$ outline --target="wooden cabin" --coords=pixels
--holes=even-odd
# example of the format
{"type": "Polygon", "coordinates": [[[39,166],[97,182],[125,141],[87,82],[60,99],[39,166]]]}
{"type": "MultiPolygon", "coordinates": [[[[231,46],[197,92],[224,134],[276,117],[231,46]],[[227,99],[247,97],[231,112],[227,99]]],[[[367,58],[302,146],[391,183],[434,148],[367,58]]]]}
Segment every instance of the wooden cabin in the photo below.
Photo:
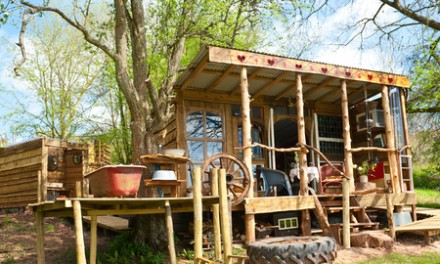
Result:
{"type": "Polygon", "coordinates": [[[28,204],[52,200],[60,196],[73,197],[76,181],[83,181],[83,175],[88,172],[90,163],[92,169],[97,166],[101,166],[109,163],[108,150],[99,144],[83,143],[44,138],[38,138],[25,142],[0,148],[0,208],[13,208],[26,207],[28,204]]]}
{"type": "MultiPolygon", "coordinates": [[[[250,190],[246,195],[246,204],[263,192],[264,185],[259,178],[259,168],[270,168],[290,176],[296,168],[297,182],[290,178],[297,189],[296,195],[307,196],[310,177],[315,177],[316,186],[312,186],[318,194],[352,194],[361,189],[372,189],[376,192],[398,194],[412,192],[413,188],[408,130],[405,107],[407,90],[410,86],[409,79],[402,75],[310,61],[215,46],[209,46],[201,49],[193,61],[186,69],[176,83],[175,118],[169,125],[163,143],[164,147],[185,149],[194,166],[204,166],[209,159],[208,164],[215,164],[211,158],[215,153],[223,153],[243,161],[249,169],[250,180],[245,183],[250,190]],[[327,163],[340,165],[347,180],[341,180],[341,185],[325,190],[322,168],[327,163]],[[359,183],[355,167],[366,160],[376,168],[368,173],[368,184],[359,183]]],[[[180,187],[180,195],[185,196],[186,189],[190,189],[191,184],[187,166],[181,166],[178,180],[187,181],[180,187]]],[[[245,221],[253,225],[252,214],[245,221]]],[[[209,181],[209,176],[204,175],[204,181],[209,181]]],[[[342,176],[335,172],[332,176],[342,176]]],[[[248,242],[254,239],[251,234],[248,242]]]]}

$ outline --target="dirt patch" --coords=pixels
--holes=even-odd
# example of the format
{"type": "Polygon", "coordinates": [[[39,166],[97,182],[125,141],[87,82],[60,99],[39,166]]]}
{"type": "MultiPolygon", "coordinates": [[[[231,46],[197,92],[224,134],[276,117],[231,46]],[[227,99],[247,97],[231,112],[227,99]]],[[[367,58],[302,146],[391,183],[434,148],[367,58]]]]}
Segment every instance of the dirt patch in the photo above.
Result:
{"type": "MultiPolygon", "coordinates": [[[[35,219],[33,215],[27,212],[0,214],[0,263],[36,263],[37,256],[36,245],[36,229],[34,225],[35,219]]],[[[56,264],[57,263],[76,263],[75,252],[75,241],[73,223],[73,219],[69,218],[58,218],[48,217],[44,219],[45,237],[45,251],[46,263],[56,264]]],[[[98,244],[98,248],[104,248],[110,239],[110,237],[100,237],[98,244]]],[[[89,233],[86,229],[84,233],[86,249],[89,245],[89,233]]]]}
{"type": "MultiPolygon", "coordinates": [[[[36,263],[36,231],[34,226],[35,218],[29,213],[21,212],[0,214],[0,263],[36,263]],[[15,262],[6,262],[11,259],[15,262]]],[[[384,248],[352,248],[347,250],[339,248],[335,263],[354,263],[376,257],[383,256],[392,252],[413,255],[420,254],[426,252],[434,252],[440,254],[440,236],[432,237],[432,245],[424,245],[424,236],[409,234],[398,234],[397,240],[392,248],[388,250],[384,248]]],[[[69,218],[53,218],[49,217],[45,219],[45,243],[46,263],[56,264],[57,263],[76,263],[75,258],[75,242],[73,224],[73,220],[69,218]]],[[[98,245],[98,251],[106,248],[107,243],[111,240],[112,236],[99,234],[98,245]]],[[[89,230],[85,227],[84,232],[86,250],[89,246],[89,230]]]]}

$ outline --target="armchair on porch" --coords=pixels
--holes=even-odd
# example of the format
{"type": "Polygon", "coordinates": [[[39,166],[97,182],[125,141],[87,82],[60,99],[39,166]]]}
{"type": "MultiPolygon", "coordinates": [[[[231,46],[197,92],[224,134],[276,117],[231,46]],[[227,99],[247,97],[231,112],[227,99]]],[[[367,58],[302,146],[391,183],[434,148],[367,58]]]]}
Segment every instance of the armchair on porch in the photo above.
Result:
{"type": "Polygon", "coordinates": [[[291,186],[287,174],[282,171],[267,168],[261,167],[260,169],[261,173],[262,174],[260,174],[264,181],[264,185],[265,189],[264,194],[265,197],[269,196],[271,187],[276,187],[276,195],[279,196],[286,195],[287,191],[287,195],[291,196],[293,195],[291,186]]]}
{"type": "Polygon", "coordinates": [[[332,166],[341,171],[342,172],[344,172],[344,167],[342,164],[336,163],[331,165],[329,164],[325,164],[321,166],[320,167],[320,193],[322,194],[329,193],[333,193],[342,191],[342,182],[343,178],[344,177],[340,176],[339,172],[333,169],[332,166]],[[333,191],[328,191],[331,190],[333,191]]]}

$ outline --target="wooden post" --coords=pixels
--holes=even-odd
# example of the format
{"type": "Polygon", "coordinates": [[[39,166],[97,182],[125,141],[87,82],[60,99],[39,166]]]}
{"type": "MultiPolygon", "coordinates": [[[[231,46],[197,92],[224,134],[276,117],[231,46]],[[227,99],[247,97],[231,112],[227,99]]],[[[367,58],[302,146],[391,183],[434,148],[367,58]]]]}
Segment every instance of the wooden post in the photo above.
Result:
{"type": "MultiPolygon", "coordinates": [[[[301,74],[297,72],[296,81],[296,99],[297,111],[298,121],[297,119],[298,127],[298,143],[305,145],[307,144],[306,140],[305,131],[304,108],[303,96],[302,87],[302,81],[301,74]]],[[[300,178],[300,196],[308,196],[308,187],[307,164],[307,153],[303,150],[298,152],[299,162],[299,166],[298,171],[300,178]]],[[[311,222],[310,215],[308,210],[302,210],[302,215],[301,228],[303,236],[311,236],[311,222]]]]}
{"type": "Polygon", "coordinates": [[[193,193],[194,215],[194,254],[195,264],[199,263],[199,259],[203,257],[203,251],[202,236],[203,220],[202,201],[201,178],[201,169],[196,167],[197,168],[193,168],[192,178],[193,188],[193,193]]]}
{"type": "MultiPolygon", "coordinates": [[[[80,201],[74,199],[73,204],[73,212],[74,216],[75,232],[76,249],[77,263],[80,264],[86,264],[85,248],[84,243],[83,228],[82,217],[81,206],[80,201]]],[[[81,197],[81,190],[82,186],[81,181],[77,181],[75,187],[75,197],[81,197]]]]}
{"type": "MultiPolygon", "coordinates": [[[[389,102],[388,87],[383,85],[381,94],[382,96],[382,104],[384,115],[385,131],[387,147],[388,149],[395,150],[394,129],[393,123],[391,117],[390,106],[389,102]]],[[[391,184],[393,188],[393,193],[401,193],[400,181],[399,176],[397,160],[397,152],[393,151],[388,152],[388,156],[390,171],[391,184]]]]}
{"type": "Polygon", "coordinates": [[[43,193],[42,188],[42,171],[40,170],[38,170],[37,182],[38,186],[37,193],[37,202],[40,203],[42,202],[43,193]]]}
{"type": "Polygon", "coordinates": [[[226,173],[225,169],[219,169],[219,177],[220,211],[221,219],[222,233],[224,253],[224,264],[231,264],[232,260],[230,256],[232,255],[232,248],[231,225],[229,215],[229,208],[228,195],[226,179],[226,173]]]}
{"type": "Polygon", "coordinates": [[[84,243],[82,220],[81,206],[80,201],[74,199],[73,204],[74,221],[75,227],[75,233],[76,251],[77,263],[80,264],[87,264],[86,259],[84,243]]]}
{"type": "MultiPolygon", "coordinates": [[[[250,175],[249,190],[250,190],[247,196],[251,199],[253,196],[253,188],[254,180],[253,182],[252,161],[252,148],[250,147],[252,143],[251,134],[250,107],[250,97],[248,89],[247,68],[242,66],[241,71],[241,100],[242,104],[241,113],[242,121],[243,153],[243,160],[247,167],[250,175]]],[[[245,214],[246,243],[248,244],[255,241],[255,220],[254,215],[250,214],[245,214]]]]}
{"type": "Polygon", "coordinates": [[[36,226],[37,242],[36,240],[37,248],[37,263],[40,264],[46,264],[45,259],[44,238],[44,218],[43,213],[40,204],[36,209],[35,215],[36,219],[36,226]]]}
{"type": "Polygon", "coordinates": [[[46,146],[47,142],[46,138],[42,138],[42,150],[41,179],[41,184],[39,187],[41,192],[40,197],[40,198],[42,202],[47,201],[47,193],[48,173],[48,147],[46,146]]]}
{"type": "Polygon", "coordinates": [[[394,218],[393,209],[394,209],[392,201],[392,194],[386,194],[386,195],[387,215],[389,228],[389,234],[392,239],[395,240],[395,235],[394,218]]]}
{"type": "MultiPolygon", "coordinates": [[[[219,261],[222,257],[221,252],[222,254],[221,241],[220,216],[219,205],[219,204],[213,204],[212,206],[213,216],[214,238],[214,248],[215,258],[219,261]]],[[[218,169],[216,168],[212,168],[210,173],[211,177],[211,181],[212,195],[215,196],[219,196],[219,191],[218,182],[219,184],[218,175],[218,169]]]]}
{"type": "Polygon", "coordinates": [[[96,264],[97,248],[97,217],[96,215],[92,215],[91,217],[90,228],[90,264],[96,264]]]}
{"type": "Polygon", "coordinates": [[[165,213],[166,221],[167,238],[168,242],[168,249],[170,261],[170,264],[177,264],[175,246],[173,225],[172,214],[170,204],[168,199],[166,202],[165,200],[165,207],[166,215],[165,213]]]}
{"type": "Polygon", "coordinates": [[[341,100],[342,114],[343,128],[344,150],[344,157],[345,173],[348,179],[344,178],[342,186],[343,190],[343,246],[347,249],[351,247],[350,236],[350,191],[354,191],[353,170],[353,165],[351,149],[351,139],[349,117],[349,112],[346,82],[345,80],[342,80],[341,85],[341,100]]]}
{"type": "MultiPolygon", "coordinates": [[[[403,90],[400,88],[399,87],[401,109],[402,113],[403,127],[404,130],[405,144],[409,144],[410,142],[408,130],[408,124],[406,110],[406,99],[403,90]]],[[[407,155],[410,155],[411,153],[411,149],[409,148],[405,151],[407,151],[407,155]]]]}

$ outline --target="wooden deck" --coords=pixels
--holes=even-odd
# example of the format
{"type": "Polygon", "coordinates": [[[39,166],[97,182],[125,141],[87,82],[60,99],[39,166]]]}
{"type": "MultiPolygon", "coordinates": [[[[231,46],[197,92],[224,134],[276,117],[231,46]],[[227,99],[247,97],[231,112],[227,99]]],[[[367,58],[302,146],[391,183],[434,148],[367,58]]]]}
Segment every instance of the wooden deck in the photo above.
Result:
{"type": "Polygon", "coordinates": [[[419,234],[423,234],[425,236],[425,240],[427,244],[430,244],[432,236],[440,234],[440,215],[437,215],[432,217],[417,221],[396,227],[396,232],[407,232],[419,234]]]}
{"type": "MultiPolygon", "coordinates": [[[[128,219],[123,218],[114,216],[107,215],[105,216],[97,216],[97,223],[98,227],[99,227],[109,230],[120,233],[124,231],[129,230],[129,223],[128,219]]],[[[83,221],[89,224],[91,223],[91,216],[83,216],[83,221]]]]}

